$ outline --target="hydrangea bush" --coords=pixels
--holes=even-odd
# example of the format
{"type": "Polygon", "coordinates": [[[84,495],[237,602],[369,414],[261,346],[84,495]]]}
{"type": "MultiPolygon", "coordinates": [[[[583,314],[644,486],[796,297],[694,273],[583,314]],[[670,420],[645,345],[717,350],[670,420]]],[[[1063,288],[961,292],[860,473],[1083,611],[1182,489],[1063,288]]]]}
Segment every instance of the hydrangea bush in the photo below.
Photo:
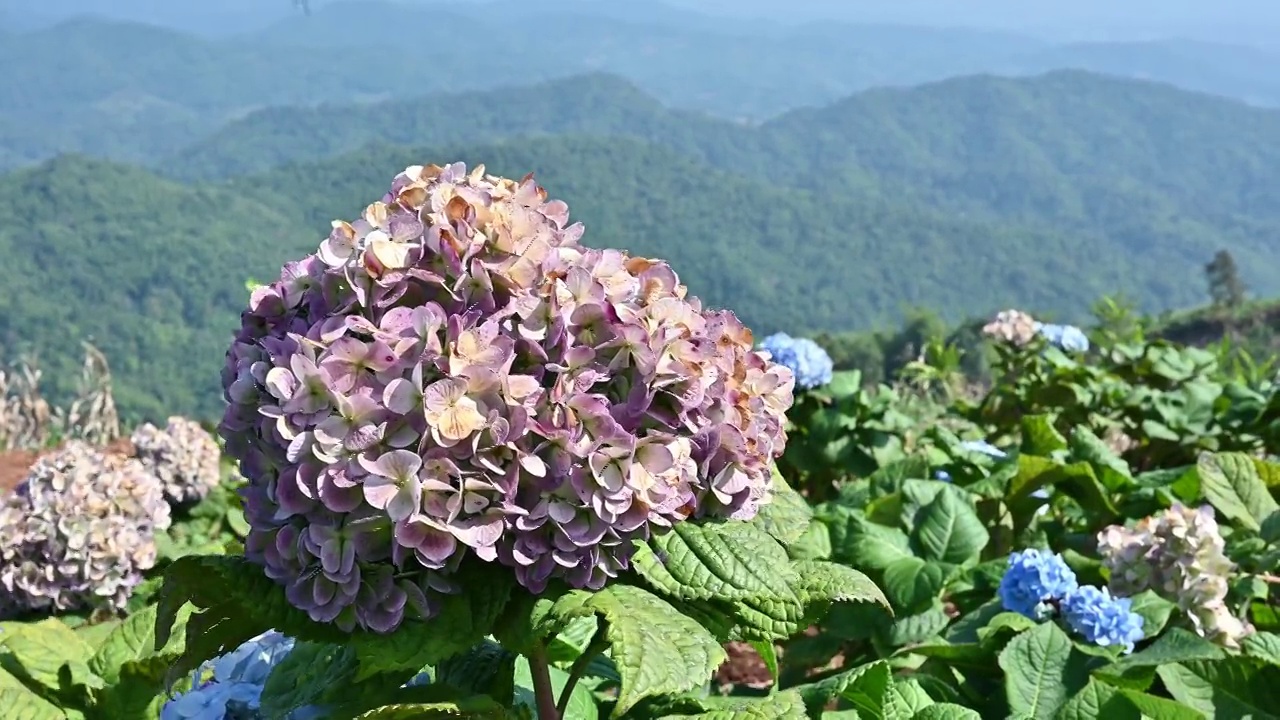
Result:
{"type": "Polygon", "coordinates": [[[730,312],[705,310],[664,262],[580,246],[581,225],[569,225],[566,204],[549,200],[531,179],[515,182],[456,166],[408,168],[354,223],[338,222],[316,253],[286,266],[280,281],[255,291],[223,373],[229,407],[219,430],[246,478],[247,556],[288,589],[290,600],[318,621],[391,632],[408,616],[431,618],[435,594],[460,591],[450,577],[466,557],[508,566],[522,586],[536,594],[557,578],[573,587],[598,589],[629,566],[633,543],[691,517],[752,518],[769,499],[771,459],[784,449],[783,416],[791,401],[793,374],[752,350],[751,333],[730,312]]]}
{"type": "Polygon", "coordinates": [[[0,554],[0,618],[31,611],[66,611],[87,608],[121,610],[145,571],[156,563],[155,533],[167,529],[171,519],[160,481],[136,460],[102,452],[81,441],[71,441],[61,449],[38,458],[21,485],[0,504],[0,530],[5,538],[0,554]]]}
{"type": "Polygon", "coordinates": [[[795,388],[803,390],[808,390],[830,383],[833,376],[833,361],[825,350],[813,340],[806,338],[794,338],[784,333],[775,333],[763,339],[760,344],[761,349],[769,352],[771,360],[790,369],[795,379],[795,388]]]}
{"type": "Polygon", "coordinates": [[[147,422],[141,425],[129,436],[136,458],[161,481],[166,499],[173,505],[187,505],[203,499],[221,482],[220,458],[222,454],[215,438],[195,421],[181,417],[169,417],[163,430],[147,422]]]}

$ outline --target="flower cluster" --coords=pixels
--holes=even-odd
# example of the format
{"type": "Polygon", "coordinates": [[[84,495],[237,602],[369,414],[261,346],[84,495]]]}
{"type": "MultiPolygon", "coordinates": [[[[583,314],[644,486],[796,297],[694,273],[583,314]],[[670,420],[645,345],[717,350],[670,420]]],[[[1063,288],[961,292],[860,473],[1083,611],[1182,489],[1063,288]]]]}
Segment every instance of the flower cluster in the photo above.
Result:
{"type": "Polygon", "coordinates": [[[150,423],[143,424],[135,430],[130,439],[134,449],[134,455],[146,468],[160,479],[167,499],[175,505],[191,504],[202,499],[220,482],[220,450],[214,437],[194,421],[180,417],[170,417],[163,431],[150,423]]]}
{"type": "Polygon", "coordinates": [[[1068,325],[1046,324],[1035,321],[1034,325],[1037,334],[1051,344],[1067,352],[1087,352],[1091,344],[1084,332],[1078,327],[1068,325]]]}
{"type": "Polygon", "coordinates": [[[155,565],[157,552],[153,534],[169,527],[171,514],[158,480],[137,461],[112,454],[104,454],[85,443],[73,440],[60,450],[37,459],[20,487],[0,504],[0,530],[5,535],[0,554],[0,617],[31,610],[62,611],[84,608],[122,609],[145,571],[155,565]]]}
{"type": "Polygon", "coordinates": [[[1237,647],[1239,639],[1253,631],[1250,626],[1231,613],[1226,603],[1229,578],[1234,566],[1225,555],[1225,545],[1210,505],[1195,509],[1176,505],[1166,511],[1138,521],[1131,530],[1122,526],[1110,526],[1098,534],[1098,549],[1110,575],[1109,585],[1116,593],[1131,594],[1150,589],[1178,606],[1189,618],[1196,632],[1202,636],[1229,647],[1237,647]]]}
{"type": "Polygon", "coordinates": [[[1015,309],[1008,309],[998,313],[996,318],[982,328],[982,333],[990,338],[1019,347],[1027,346],[1037,335],[1039,323],[1029,314],[1015,309]]]}
{"type": "Polygon", "coordinates": [[[1080,586],[1063,595],[1060,606],[1066,624],[1088,641],[1103,647],[1114,646],[1122,647],[1126,653],[1131,653],[1136,642],[1143,638],[1144,618],[1131,610],[1131,600],[1112,596],[1107,589],[1090,586],[1080,586]]]}
{"type": "Polygon", "coordinates": [[[567,205],[550,200],[530,176],[518,183],[457,165],[408,168],[394,179],[390,192],[351,223],[338,221],[316,254],[286,265],[279,280],[254,291],[228,355],[223,380],[229,405],[219,430],[249,483],[242,492],[247,521],[246,556],[285,588],[289,600],[317,621],[389,633],[408,616],[431,617],[437,593],[457,591],[453,574],[466,556],[510,567],[521,584],[537,593],[554,577],[577,587],[597,588],[628,566],[633,541],[694,516],[753,517],[770,498],[771,462],[784,448],[783,423],[795,383],[791,372],[752,349],[752,334],[730,312],[703,310],[664,262],[580,246],[581,224],[569,225],[567,205]]]}
{"type": "Polygon", "coordinates": [[[833,373],[833,362],[827,352],[813,340],[806,338],[794,338],[784,333],[775,333],[761,341],[760,348],[770,353],[772,361],[790,369],[795,377],[795,386],[800,389],[810,389],[831,383],[833,373]]]}
{"type": "Polygon", "coordinates": [[[1131,601],[1127,598],[1114,597],[1105,589],[1079,585],[1075,574],[1058,554],[1036,549],[1029,549],[1010,554],[1009,566],[998,587],[998,596],[1004,608],[1035,620],[1044,620],[1059,611],[1069,627],[1089,642],[1102,646],[1118,646],[1131,653],[1135,643],[1143,637],[1143,618],[1131,611],[1131,601]]]}

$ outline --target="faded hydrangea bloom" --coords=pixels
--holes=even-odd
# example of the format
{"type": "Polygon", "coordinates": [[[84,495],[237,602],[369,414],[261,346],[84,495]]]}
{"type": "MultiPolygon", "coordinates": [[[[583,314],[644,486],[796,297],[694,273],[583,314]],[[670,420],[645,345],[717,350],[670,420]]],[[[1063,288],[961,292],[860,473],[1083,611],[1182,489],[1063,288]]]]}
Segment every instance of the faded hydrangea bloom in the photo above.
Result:
{"type": "Polygon", "coordinates": [[[1019,347],[1029,344],[1036,336],[1040,324],[1029,314],[1015,309],[1008,309],[998,313],[996,318],[982,328],[983,334],[993,339],[1019,347]]]}
{"type": "Polygon", "coordinates": [[[179,417],[170,417],[163,431],[147,422],[135,430],[130,439],[135,449],[134,456],[162,481],[166,498],[172,503],[180,505],[196,502],[204,498],[220,482],[220,452],[216,439],[195,421],[179,417]]]}
{"type": "Polygon", "coordinates": [[[0,527],[5,539],[0,555],[0,618],[27,610],[60,611],[87,608],[122,609],[145,570],[154,566],[156,559],[155,532],[169,528],[170,510],[157,479],[135,460],[102,453],[82,441],[72,441],[62,449],[38,459],[21,486],[0,505],[0,527]]]}
{"type": "Polygon", "coordinates": [[[1195,509],[1177,505],[1161,513],[1142,519],[1131,529],[1120,526],[1110,526],[1098,534],[1098,550],[1111,575],[1109,586],[1117,595],[1130,595],[1149,589],[1176,604],[1187,615],[1198,634],[1229,647],[1236,647],[1240,638],[1252,631],[1252,627],[1232,615],[1226,605],[1229,578],[1235,567],[1225,555],[1225,545],[1210,505],[1195,509]]]}
{"type": "Polygon", "coordinates": [[[783,416],[792,401],[793,373],[752,350],[752,335],[731,312],[704,310],[664,262],[580,246],[581,224],[568,225],[568,208],[527,178],[516,182],[455,166],[410,167],[395,178],[390,192],[352,223],[337,222],[317,253],[285,266],[280,280],[254,291],[222,376],[229,405],[219,430],[245,478],[246,555],[286,588],[288,598],[318,621],[388,633],[408,617],[431,617],[437,593],[457,591],[452,574],[465,556],[508,566],[522,585],[536,593],[557,577],[576,587],[598,588],[628,565],[632,541],[696,515],[750,519],[770,497],[771,460],[784,450],[783,416]]]}
{"type": "Polygon", "coordinates": [[[829,355],[820,345],[808,338],[794,338],[784,333],[776,333],[765,338],[760,345],[761,349],[769,352],[771,360],[790,369],[794,375],[796,388],[810,389],[831,383],[833,375],[833,362],[829,355]]]}

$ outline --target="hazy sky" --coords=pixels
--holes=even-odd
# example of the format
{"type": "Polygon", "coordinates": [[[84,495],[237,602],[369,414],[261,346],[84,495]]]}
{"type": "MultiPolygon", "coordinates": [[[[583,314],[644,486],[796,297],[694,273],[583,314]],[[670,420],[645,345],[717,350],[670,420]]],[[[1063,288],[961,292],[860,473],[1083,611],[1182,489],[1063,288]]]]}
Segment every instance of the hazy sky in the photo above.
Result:
{"type": "MultiPolygon", "coordinates": [[[[799,23],[822,19],[856,22],[889,22],[934,25],[958,25],[1094,36],[1134,36],[1184,35],[1220,39],[1262,40],[1280,31],[1280,0],[665,0],[668,4],[720,15],[765,17],[799,23]]],[[[194,30],[221,32],[256,28],[288,15],[292,8],[291,0],[27,0],[0,0],[0,10],[8,19],[45,24],[84,12],[155,22],[194,30]]],[[[628,14],[636,14],[653,0],[623,0],[628,14]]],[[[560,4],[556,0],[523,0],[523,8],[560,4]]],[[[616,8],[618,0],[592,0],[616,8]]],[[[314,7],[333,0],[311,0],[314,7]]]]}

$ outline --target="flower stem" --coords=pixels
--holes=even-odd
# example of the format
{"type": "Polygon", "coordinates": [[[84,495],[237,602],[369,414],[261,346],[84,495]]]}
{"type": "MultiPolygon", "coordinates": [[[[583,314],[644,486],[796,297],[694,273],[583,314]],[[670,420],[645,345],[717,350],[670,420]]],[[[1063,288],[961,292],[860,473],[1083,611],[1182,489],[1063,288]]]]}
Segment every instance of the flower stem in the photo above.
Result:
{"type": "Polygon", "coordinates": [[[561,696],[557,708],[558,713],[562,716],[564,715],[571,697],[572,692],[580,680],[584,676],[591,661],[608,647],[608,642],[606,638],[607,624],[602,617],[598,622],[596,630],[584,651],[575,661],[571,667],[569,676],[561,692],[561,696]]]}
{"type": "Polygon", "coordinates": [[[556,706],[554,690],[551,681],[549,669],[549,663],[545,646],[540,639],[534,646],[529,657],[529,661],[537,710],[538,720],[561,720],[561,715],[556,706]]]}

